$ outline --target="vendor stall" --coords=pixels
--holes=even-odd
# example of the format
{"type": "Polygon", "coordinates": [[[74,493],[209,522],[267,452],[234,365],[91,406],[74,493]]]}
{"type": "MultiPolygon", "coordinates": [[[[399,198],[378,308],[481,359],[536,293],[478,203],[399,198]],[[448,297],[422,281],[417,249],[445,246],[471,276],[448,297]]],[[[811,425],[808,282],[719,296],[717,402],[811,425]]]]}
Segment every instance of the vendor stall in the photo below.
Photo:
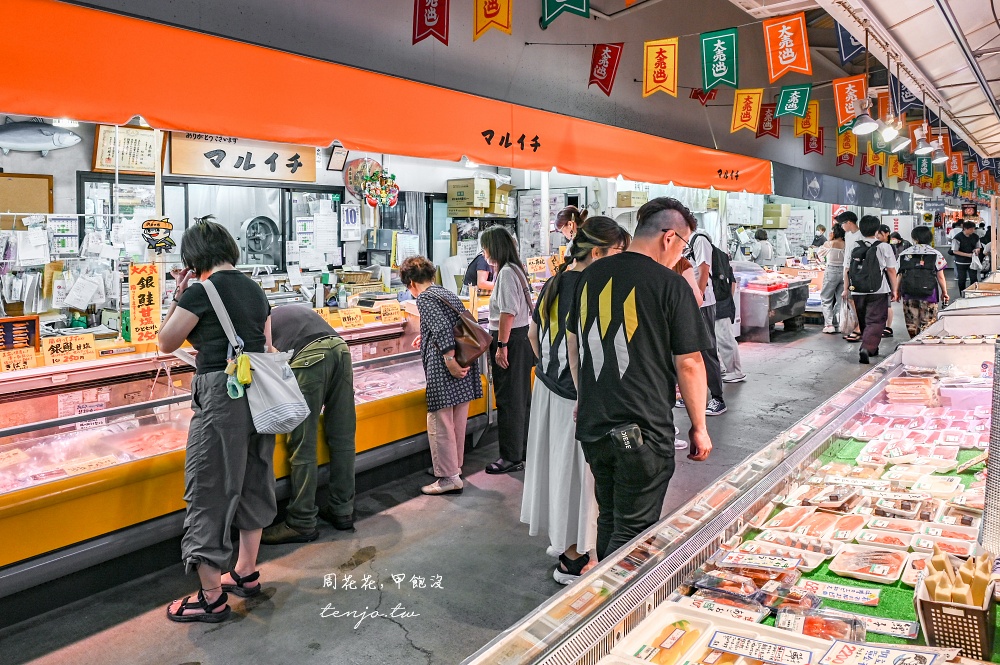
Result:
{"type": "MultiPolygon", "coordinates": [[[[985,545],[996,549],[994,516],[986,506],[985,452],[990,445],[993,364],[1000,319],[995,308],[963,315],[947,313],[928,334],[909,343],[725,475],[674,513],[633,540],[466,661],[472,663],[636,664],[641,663],[768,663],[800,665],[855,662],[942,663],[957,655],[999,662],[992,568],[995,554],[978,543],[981,526],[985,545]],[[942,579],[946,568],[952,577],[944,586],[926,581],[942,579]]],[[[955,311],[968,310],[968,301],[961,301],[955,311]]]]}
{"type": "Polygon", "coordinates": [[[733,269],[739,285],[741,321],[740,340],[744,342],[770,342],[776,325],[780,323],[785,331],[800,330],[803,325],[803,319],[810,293],[811,279],[810,275],[793,275],[782,272],[769,272],[753,263],[733,262],[733,269]]]}

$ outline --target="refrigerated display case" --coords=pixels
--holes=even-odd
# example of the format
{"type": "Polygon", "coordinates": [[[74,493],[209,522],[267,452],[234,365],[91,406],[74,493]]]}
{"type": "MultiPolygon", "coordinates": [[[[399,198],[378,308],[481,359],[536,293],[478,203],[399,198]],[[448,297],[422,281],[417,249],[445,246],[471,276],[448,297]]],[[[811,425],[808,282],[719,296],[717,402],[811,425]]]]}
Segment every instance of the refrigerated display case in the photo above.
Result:
{"type": "MultiPolygon", "coordinates": [[[[6,375],[0,385],[0,546],[0,598],[180,534],[183,526],[184,450],[190,416],[190,383],[194,369],[172,356],[146,354],[53,368],[38,368],[6,375]]],[[[357,473],[427,449],[425,386],[419,351],[363,360],[354,364],[357,417],[357,473]]],[[[283,435],[278,437],[275,452],[275,473],[279,498],[288,494],[289,463],[283,435]]],[[[487,424],[485,398],[470,405],[469,433],[483,432],[487,424]]],[[[319,445],[318,463],[324,465],[330,460],[325,446],[319,445]]],[[[325,481],[326,467],[321,465],[320,480],[325,481]]],[[[321,418],[319,440],[323,439],[321,418]]]]}
{"type": "MultiPolygon", "coordinates": [[[[732,623],[732,608],[689,598],[693,572],[713,567],[721,550],[778,552],[782,545],[751,539],[762,538],[762,530],[800,488],[836,473],[881,478],[858,464],[872,423],[884,430],[879,413],[893,413],[886,389],[906,376],[976,377],[985,363],[992,367],[996,348],[972,331],[1000,332],[1000,315],[944,317],[937,325],[967,328],[963,335],[977,335],[963,343],[948,345],[924,344],[921,338],[901,346],[899,350],[802,419],[696,496],[525,617],[465,661],[467,665],[490,664],[628,665],[646,662],[696,663],[701,650],[712,652],[705,634],[692,641],[692,651],[656,657],[657,650],[674,642],[664,631],[677,619],[723,631],[738,625],[737,634],[803,650],[801,663],[817,663],[831,642],[809,643],[810,638],[774,628],[773,620],[738,612],[739,621],[732,623]]],[[[942,469],[976,459],[988,444],[992,378],[987,385],[970,386],[959,380],[959,389],[980,389],[980,393],[951,392],[948,399],[973,400],[955,403],[964,413],[948,422],[967,439],[953,450],[955,460],[930,459],[942,469]]],[[[891,584],[866,584],[833,572],[824,544],[817,553],[803,553],[802,580],[883,589],[883,612],[910,628],[917,619],[913,603],[913,575],[891,584]]],[[[874,633],[870,626],[880,609],[825,600],[823,604],[865,615],[869,642],[921,643],[874,633]]],[[[861,528],[831,533],[837,552],[862,535],[861,528]]],[[[927,518],[934,507],[943,524],[958,516],[947,512],[948,502],[926,504],[927,518]]],[[[913,425],[919,408],[899,410],[900,425],[913,425]]],[[[724,649],[704,663],[741,658],[724,649]]],[[[960,479],[970,485],[983,464],[964,471],[960,479]]],[[[760,660],[743,653],[741,662],[759,664],[760,660]]],[[[883,509],[873,504],[861,507],[878,515],[883,509]]],[[[868,521],[860,508],[853,521],[868,521]]],[[[1000,663],[1000,651],[985,656],[1000,663]]],[[[935,407],[934,418],[946,407],[935,407]]],[[[885,469],[904,469],[890,463],[885,469]]]]}

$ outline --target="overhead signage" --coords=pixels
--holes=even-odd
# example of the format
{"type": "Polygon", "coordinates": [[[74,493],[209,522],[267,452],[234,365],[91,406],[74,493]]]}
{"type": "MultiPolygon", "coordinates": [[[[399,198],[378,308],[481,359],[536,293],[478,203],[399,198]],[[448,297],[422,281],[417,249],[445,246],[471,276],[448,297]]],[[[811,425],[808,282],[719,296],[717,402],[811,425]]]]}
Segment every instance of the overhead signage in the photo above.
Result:
{"type": "Polygon", "coordinates": [[[186,132],[171,132],[171,144],[170,165],[172,174],[179,175],[301,182],[316,182],[316,149],[308,146],[274,143],[217,135],[186,132]]]}

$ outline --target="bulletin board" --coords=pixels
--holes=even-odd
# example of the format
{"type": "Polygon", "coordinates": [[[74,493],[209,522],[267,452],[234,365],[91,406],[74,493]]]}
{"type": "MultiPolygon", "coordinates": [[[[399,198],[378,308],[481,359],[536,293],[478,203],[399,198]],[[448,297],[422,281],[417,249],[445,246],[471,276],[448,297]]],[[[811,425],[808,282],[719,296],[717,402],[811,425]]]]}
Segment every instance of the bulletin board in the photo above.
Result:
{"type": "MultiPolygon", "coordinates": [[[[38,174],[19,174],[1,173],[0,178],[0,212],[33,213],[51,214],[53,210],[53,176],[38,174]]],[[[0,215],[0,230],[26,229],[21,222],[22,215],[15,217],[8,215],[0,215]]]]}

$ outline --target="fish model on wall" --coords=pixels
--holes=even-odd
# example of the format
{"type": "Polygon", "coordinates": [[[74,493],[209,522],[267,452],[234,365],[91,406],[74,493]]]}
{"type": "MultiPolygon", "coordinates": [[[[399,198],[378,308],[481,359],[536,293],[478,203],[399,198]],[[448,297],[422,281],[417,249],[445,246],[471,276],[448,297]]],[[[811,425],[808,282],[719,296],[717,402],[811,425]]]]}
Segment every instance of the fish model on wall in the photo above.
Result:
{"type": "Polygon", "coordinates": [[[8,115],[0,128],[0,148],[5,156],[12,150],[25,152],[40,151],[43,157],[51,150],[71,147],[81,142],[82,138],[70,130],[45,123],[41,118],[35,118],[29,121],[14,121],[8,115]]]}

